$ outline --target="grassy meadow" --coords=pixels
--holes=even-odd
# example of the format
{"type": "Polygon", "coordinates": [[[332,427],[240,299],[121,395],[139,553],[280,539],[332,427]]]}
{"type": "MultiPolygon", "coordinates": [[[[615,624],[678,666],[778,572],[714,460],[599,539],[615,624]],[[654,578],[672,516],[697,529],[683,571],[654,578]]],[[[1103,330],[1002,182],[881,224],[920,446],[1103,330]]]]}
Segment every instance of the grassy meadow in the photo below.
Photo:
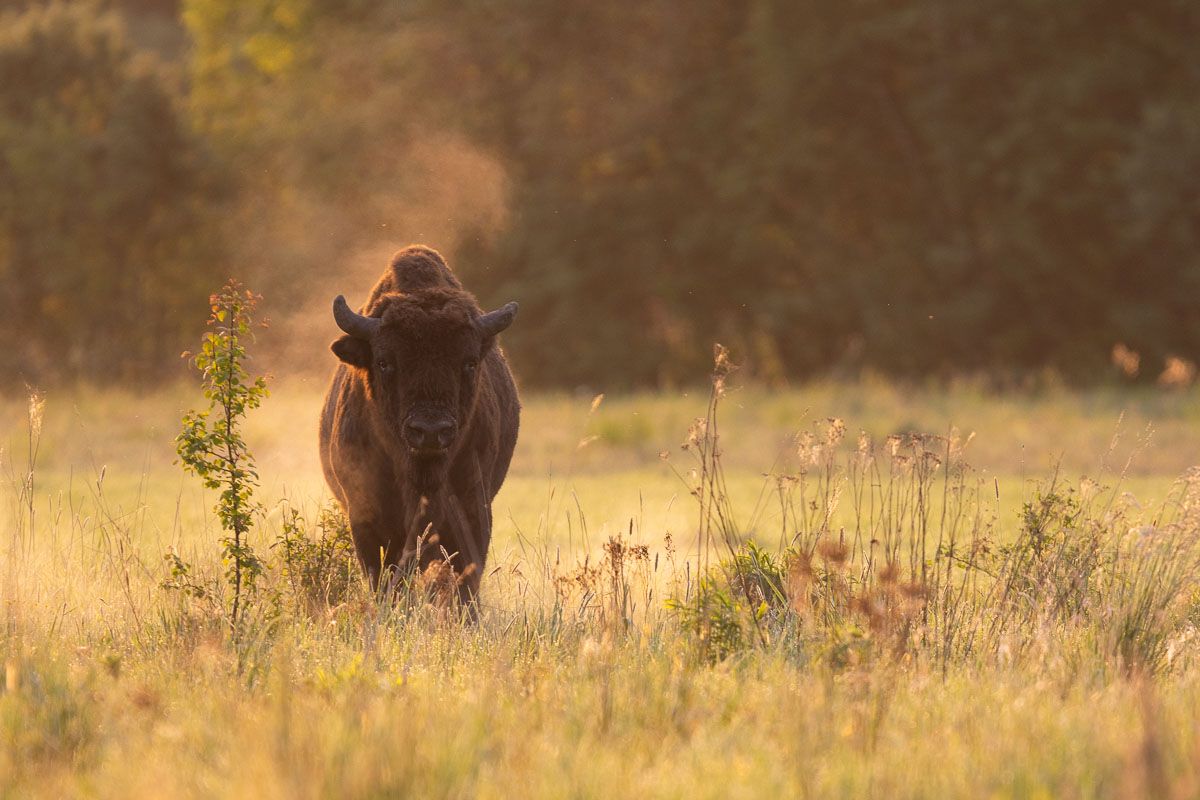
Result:
{"type": "Polygon", "coordinates": [[[0,725],[0,797],[767,797],[1193,797],[1200,793],[1200,670],[1195,625],[1200,622],[1200,493],[1185,476],[1200,454],[1200,392],[1061,388],[995,395],[974,383],[906,387],[870,379],[772,391],[734,386],[721,397],[718,424],[694,427],[709,403],[709,390],[593,399],[590,393],[526,396],[516,460],[494,507],[496,524],[478,624],[464,625],[422,584],[396,602],[372,597],[338,554],[314,443],[322,382],[286,377],[247,422],[246,434],[262,475],[253,544],[266,563],[247,632],[233,642],[225,624],[214,493],[176,466],[173,443],[183,411],[203,404],[197,389],[54,391],[36,409],[16,395],[0,403],[0,475],[4,479],[0,725]],[[191,566],[183,589],[165,553],[191,566]],[[295,552],[276,544],[285,533],[311,543],[295,552]]]}

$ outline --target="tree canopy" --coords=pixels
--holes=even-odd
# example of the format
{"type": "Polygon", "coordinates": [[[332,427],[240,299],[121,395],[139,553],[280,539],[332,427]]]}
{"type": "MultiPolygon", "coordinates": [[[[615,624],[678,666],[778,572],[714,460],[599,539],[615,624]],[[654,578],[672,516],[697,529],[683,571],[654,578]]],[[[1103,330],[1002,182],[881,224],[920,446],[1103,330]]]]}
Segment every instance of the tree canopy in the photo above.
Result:
{"type": "MultiPolygon", "coordinates": [[[[445,250],[486,306],[518,298],[523,311],[504,341],[527,385],[666,386],[701,375],[713,340],[725,342],[752,374],[774,381],[864,368],[915,376],[971,371],[1011,374],[1051,368],[1079,380],[1095,380],[1118,341],[1142,353],[1144,363],[1200,355],[1200,327],[1192,322],[1191,301],[1200,285],[1200,49],[1200,10],[1186,0],[1145,2],[1008,0],[823,3],[806,0],[586,1],[182,0],[181,19],[190,41],[186,119],[125,54],[98,72],[79,57],[47,74],[86,70],[80,101],[62,88],[4,81],[0,94],[61,99],[5,118],[4,163],[28,164],[34,200],[2,206],[7,265],[68,263],[66,248],[96,248],[86,230],[120,231],[97,271],[113,287],[116,261],[136,284],[185,296],[198,274],[159,252],[187,241],[201,185],[193,123],[239,192],[221,212],[221,244],[278,307],[326,309],[326,281],[349,294],[391,249],[417,239],[445,250]],[[103,104],[117,120],[117,95],[143,98],[125,126],[150,120],[155,147],[129,146],[130,166],[73,155],[92,137],[72,103],[103,104]],[[84,186],[105,184],[104,174],[118,175],[104,206],[84,186]],[[33,152],[55,136],[68,142],[55,159],[33,152]],[[74,217],[93,221],[68,236],[57,233],[74,217]],[[172,233],[143,224],[150,206],[172,233]]],[[[66,56],[41,52],[27,22],[6,30],[4,51],[49,60],[66,56]]],[[[28,313],[57,311],[37,280],[8,301],[28,313]]],[[[42,273],[74,286],[69,268],[42,273]]],[[[79,17],[61,7],[33,19],[79,17]]]]}
{"type": "Polygon", "coordinates": [[[165,367],[164,345],[177,353],[184,334],[197,328],[194,315],[224,264],[213,264],[214,247],[204,239],[209,201],[216,187],[206,168],[203,143],[194,137],[167,81],[153,62],[129,48],[116,17],[98,14],[93,6],[52,3],[0,19],[0,314],[11,332],[0,356],[0,373],[33,381],[68,376],[104,380],[151,376],[165,367]]]}

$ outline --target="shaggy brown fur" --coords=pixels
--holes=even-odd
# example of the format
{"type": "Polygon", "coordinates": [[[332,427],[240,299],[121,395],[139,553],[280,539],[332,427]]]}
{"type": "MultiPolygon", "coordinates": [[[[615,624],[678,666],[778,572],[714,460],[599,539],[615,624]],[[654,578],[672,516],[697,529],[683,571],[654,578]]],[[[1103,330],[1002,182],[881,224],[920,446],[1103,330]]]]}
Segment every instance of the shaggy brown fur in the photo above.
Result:
{"type": "Polygon", "coordinates": [[[378,585],[382,568],[424,568],[447,553],[462,580],[460,593],[467,602],[476,596],[490,541],[492,526],[491,502],[505,478],[516,442],[519,422],[519,402],[513,378],[494,336],[513,319],[515,304],[485,316],[436,251],[415,245],[398,252],[372,291],[361,313],[370,319],[350,322],[355,334],[341,337],[331,347],[342,361],[332,377],[320,423],[321,458],[327,482],[348,515],[358,556],[374,587],[378,585]]]}

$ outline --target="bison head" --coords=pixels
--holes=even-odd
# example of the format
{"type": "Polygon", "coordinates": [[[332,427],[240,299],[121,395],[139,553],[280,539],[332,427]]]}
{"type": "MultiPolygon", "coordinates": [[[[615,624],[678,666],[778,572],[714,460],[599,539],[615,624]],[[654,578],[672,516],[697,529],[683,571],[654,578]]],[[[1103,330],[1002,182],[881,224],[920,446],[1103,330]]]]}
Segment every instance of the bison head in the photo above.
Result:
{"type": "Polygon", "coordinates": [[[384,295],[376,305],[375,316],[363,316],[351,310],[341,295],[334,300],[333,313],[339,328],[346,334],[334,342],[331,349],[344,363],[363,371],[370,415],[389,450],[410,463],[407,471],[424,495],[436,488],[448,459],[470,422],[479,393],[483,361],[494,344],[496,335],[508,327],[516,316],[516,302],[489,313],[481,313],[471,296],[458,289],[438,288],[413,293],[384,295]]]}

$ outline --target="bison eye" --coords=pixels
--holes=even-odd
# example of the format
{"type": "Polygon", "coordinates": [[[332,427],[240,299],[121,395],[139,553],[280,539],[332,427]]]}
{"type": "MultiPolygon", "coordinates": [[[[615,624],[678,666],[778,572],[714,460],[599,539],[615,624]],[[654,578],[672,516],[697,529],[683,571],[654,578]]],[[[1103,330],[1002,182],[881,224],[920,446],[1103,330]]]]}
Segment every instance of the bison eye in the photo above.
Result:
{"type": "Polygon", "coordinates": [[[464,376],[469,379],[473,377],[476,371],[478,364],[474,361],[469,361],[464,364],[463,371],[464,376]]]}
{"type": "Polygon", "coordinates": [[[391,369],[391,365],[389,361],[383,358],[378,358],[375,363],[378,370],[382,372],[386,372],[391,369]]]}

